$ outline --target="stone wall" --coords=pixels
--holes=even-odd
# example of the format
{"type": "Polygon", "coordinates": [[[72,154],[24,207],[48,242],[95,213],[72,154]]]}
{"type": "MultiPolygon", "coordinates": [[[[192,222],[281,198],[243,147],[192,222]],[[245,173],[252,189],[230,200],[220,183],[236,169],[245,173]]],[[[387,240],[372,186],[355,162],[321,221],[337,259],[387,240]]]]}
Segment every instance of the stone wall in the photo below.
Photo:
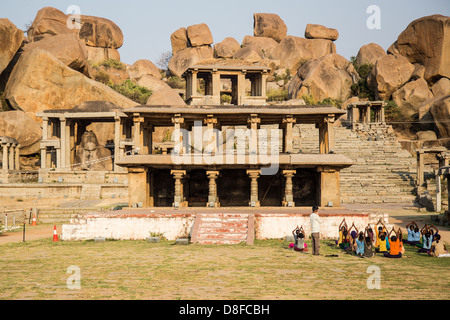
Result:
{"type": "MultiPolygon", "coordinates": [[[[33,199],[56,198],[65,198],[78,199],[82,198],[83,191],[83,187],[91,184],[47,183],[18,183],[16,184],[0,184],[0,198],[19,199],[33,199]]],[[[98,194],[95,199],[118,198],[128,199],[128,189],[126,185],[116,184],[97,184],[98,188],[98,194]]]]}
{"type": "MultiPolygon", "coordinates": [[[[150,232],[160,233],[169,240],[191,236],[196,214],[168,213],[148,213],[153,210],[146,210],[139,214],[128,214],[126,209],[119,213],[104,213],[81,215],[77,219],[72,219],[70,224],[63,224],[61,239],[66,241],[81,240],[91,240],[97,237],[103,237],[107,239],[126,240],[144,240],[150,236],[150,232]]],[[[255,239],[283,239],[292,234],[292,230],[301,225],[309,236],[310,230],[309,214],[273,213],[275,214],[255,214],[255,239]]],[[[338,239],[338,227],[344,217],[349,227],[353,222],[359,230],[364,230],[368,223],[375,224],[378,220],[378,215],[374,218],[369,213],[321,213],[321,218],[323,222],[321,228],[321,239],[338,239]]],[[[387,223],[387,218],[383,221],[387,223]]],[[[383,218],[387,217],[382,214],[383,218]]]]}

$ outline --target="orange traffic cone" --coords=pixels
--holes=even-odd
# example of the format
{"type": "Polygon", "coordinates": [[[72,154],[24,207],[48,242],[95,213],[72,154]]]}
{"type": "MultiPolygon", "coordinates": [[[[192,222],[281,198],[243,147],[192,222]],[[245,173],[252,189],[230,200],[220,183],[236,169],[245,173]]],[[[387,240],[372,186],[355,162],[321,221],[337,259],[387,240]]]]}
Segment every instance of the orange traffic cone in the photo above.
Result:
{"type": "Polygon", "coordinates": [[[36,226],[37,225],[36,220],[36,212],[34,211],[33,213],[32,226],[36,226]]]}
{"type": "Polygon", "coordinates": [[[54,242],[55,242],[59,241],[56,228],[56,225],[54,225],[53,241],[54,242]]]}

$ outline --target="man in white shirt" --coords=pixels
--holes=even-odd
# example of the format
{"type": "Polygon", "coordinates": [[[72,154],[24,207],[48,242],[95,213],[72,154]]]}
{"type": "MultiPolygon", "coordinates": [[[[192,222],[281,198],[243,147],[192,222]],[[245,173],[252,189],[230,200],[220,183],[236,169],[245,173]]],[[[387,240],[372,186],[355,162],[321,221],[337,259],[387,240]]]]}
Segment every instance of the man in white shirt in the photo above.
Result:
{"type": "Polygon", "coordinates": [[[316,206],[313,206],[312,211],[313,211],[311,215],[310,216],[311,232],[312,248],[312,254],[315,255],[319,255],[319,251],[320,245],[319,241],[320,239],[320,225],[322,222],[318,214],[318,209],[320,209],[316,206]]]}

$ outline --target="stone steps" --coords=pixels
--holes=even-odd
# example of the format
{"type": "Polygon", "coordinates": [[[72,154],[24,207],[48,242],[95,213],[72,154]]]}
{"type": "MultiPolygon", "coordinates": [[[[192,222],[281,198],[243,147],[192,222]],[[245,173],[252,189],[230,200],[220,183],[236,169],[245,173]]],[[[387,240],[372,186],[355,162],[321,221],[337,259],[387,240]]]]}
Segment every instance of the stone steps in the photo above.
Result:
{"type": "MultiPolygon", "coordinates": [[[[406,150],[402,149],[401,144],[392,136],[387,136],[382,140],[368,140],[367,136],[362,135],[344,127],[335,127],[335,153],[343,154],[354,161],[354,165],[340,171],[340,189],[342,202],[356,203],[405,202],[414,201],[415,197],[416,159],[406,150]]],[[[312,125],[306,125],[300,124],[297,129],[302,141],[293,145],[305,153],[318,153],[318,130],[312,125]]]]}
{"type": "Polygon", "coordinates": [[[249,244],[253,244],[253,216],[248,214],[200,214],[196,216],[196,220],[194,224],[194,230],[191,241],[194,243],[205,244],[237,244],[243,242],[249,244]]]}
{"type": "Polygon", "coordinates": [[[101,197],[101,189],[102,185],[100,184],[93,184],[87,183],[82,185],[82,187],[80,199],[83,200],[87,200],[100,199],[101,197]]]}

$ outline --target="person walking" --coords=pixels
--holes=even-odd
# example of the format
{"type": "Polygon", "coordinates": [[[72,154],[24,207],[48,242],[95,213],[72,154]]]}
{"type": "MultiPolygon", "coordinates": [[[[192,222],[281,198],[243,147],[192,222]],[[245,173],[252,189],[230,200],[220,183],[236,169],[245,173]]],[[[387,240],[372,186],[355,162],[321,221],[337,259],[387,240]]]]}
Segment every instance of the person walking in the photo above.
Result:
{"type": "Polygon", "coordinates": [[[320,239],[320,225],[322,222],[318,214],[318,209],[320,209],[316,206],[313,206],[311,215],[310,216],[311,231],[312,249],[312,254],[315,255],[319,255],[319,251],[320,245],[319,241],[320,239]]]}

